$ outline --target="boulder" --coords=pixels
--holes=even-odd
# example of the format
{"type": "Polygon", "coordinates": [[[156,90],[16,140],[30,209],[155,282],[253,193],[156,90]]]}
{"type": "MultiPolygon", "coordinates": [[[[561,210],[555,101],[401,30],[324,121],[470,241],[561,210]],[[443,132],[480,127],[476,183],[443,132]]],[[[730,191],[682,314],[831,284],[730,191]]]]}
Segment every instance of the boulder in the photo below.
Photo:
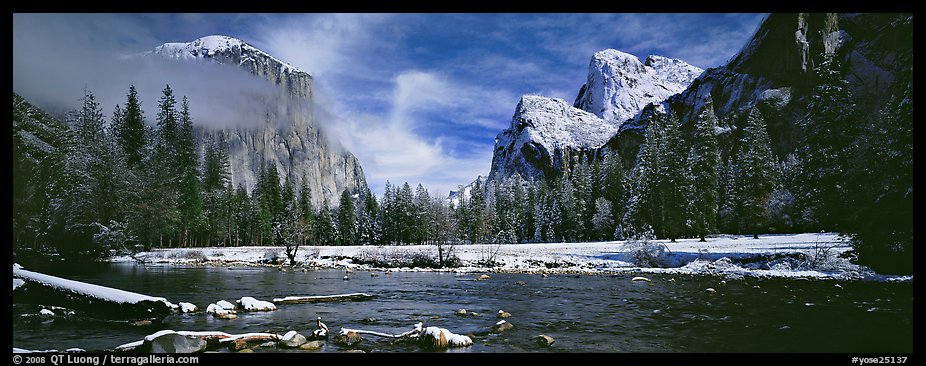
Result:
{"type": "Polygon", "coordinates": [[[146,320],[139,320],[131,323],[132,326],[140,327],[153,325],[151,324],[153,323],[149,320],[145,319],[146,320]]]}
{"type": "Polygon", "coordinates": [[[498,333],[508,330],[513,328],[513,325],[506,321],[502,320],[492,326],[492,331],[498,333]]]}
{"type": "Polygon", "coordinates": [[[324,342],[316,340],[314,341],[310,341],[303,344],[298,347],[301,350],[305,350],[312,351],[319,350],[324,346],[324,342]]]}
{"type": "Polygon", "coordinates": [[[162,334],[150,339],[145,338],[143,349],[148,349],[150,353],[193,353],[205,351],[207,343],[202,337],[192,336],[187,336],[172,332],[162,334]]]}
{"type": "Polygon", "coordinates": [[[300,346],[306,343],[307,341],[306,337],[302,335],[295,331],[288,331],[282,338],[280,344],[285,347],[291,348],[295,348],[300,346]]]}
{"type": "Polygon", "coordinates": [[[499,310],[497,314],[497,318],[499,318],[503,319],[511,317],[511,314],[502,310],[499,310]]]}
{"type": "Polygon", "coordinates": [[[535,339],[536,343],[539,345],[543,347],[548,347],[552,345],[555,341],[556,340],[551,337],[546,335],[538,335],[535,339]]]}
{"type": "Polygon", "coordinates": [[[233,313],[217,313],[213,315],[215,318],[229,320],[236,319],[237,315],[233,313]]]}
{"type": "Polygon", "coordinates": [[[245,340],[241,339],[237,339],[231,342],[227,342],[230,344],[228,346],[230,350],[235,351],[243,350],[248,348],[248,344],[245,340]]]}
{"type": "Polygon", "coordinates": [[[486,275],[483,274],[476,278],[476,280],[482,281],[483,280],[487,280],[491,278],[490,276],[486,275]]]}
{"type": "Polygon", "coordinates": [[[360,334],[355,332],[345,332],[347,333],[340,334],[334,338],[335,344],[346,347],[351,347],[361,342],[362,338],[360,334]]]}
{"type": "Polygon", "coordinates": [[[468,314],[466,310],[462,308],[455,311],[455,314],[459,316],[465,316],[468,314]]]}
{"type": "Polygon", "coordinates": [[[254,350],[247,348],[246,348],[236,352],[239,353],[254,353],[254,350]]]}

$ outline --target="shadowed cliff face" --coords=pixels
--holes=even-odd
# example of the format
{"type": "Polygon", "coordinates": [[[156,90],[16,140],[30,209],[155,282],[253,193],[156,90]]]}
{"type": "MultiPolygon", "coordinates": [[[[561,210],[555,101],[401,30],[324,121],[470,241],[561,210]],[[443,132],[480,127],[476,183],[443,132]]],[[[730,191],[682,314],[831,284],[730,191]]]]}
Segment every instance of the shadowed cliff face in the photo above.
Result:
{"type": "Polygon", "coordinates": [[[653,116],[672,110],[680,120],[683,130],[687,132],[709,101],[725,132],[720,134],[725,156],[732,152],[738,140],[738,130],[745,122],[745,114],[756,105],[765,117],[775,153],[781,158],[794,151],[802,133],[801,121],[808,112],[808,103],[818,82],[814,76],[814,69],[828,59],[836,60],[841,65],[840,74],[847,81],[856,104],[862,113],[875,113],[895,95],[901,94],[912,78],[912,14],[771,14],[759,27],[749,43],[725,66],[707,70],[684,91],[669,98],[658,106],[650,105],[622,126],[620,131],[606,145],[609,149],[618,149],[626,162],[633,162],[646,127],[653,116]]]}
{"type": "MultiPolygon", "coordinates": [[[[281,176],[281,181],[290,178],[298,189],[304,176],[312,193],[313,203],[317,208],[327,197],[330,205],[338,205],[337,198],[344,189],[357,193],[367,187],[361,165],[354,155],[345,149],[335,140],[328,137],[317,121],[313,105],[312,76],[301,71],[240,40],[223,36],[209,36],[187,43],[167,43],[155,49],[154,54],[180,60],[207,60],[239,68],[278,86],[280,92],[275,95],[255,95],[262,110],[254,115],[262,116],[257,120],[231,127],[198,129],[197,138],[203,143],[208,137],[227,141],[232,182],[236,186],[242,183],[249,191],[254,188],[262,168],[274,163],[281,176]]],[[[205,144],[199,143],[200,148],[204,149],[205,144]]]]}

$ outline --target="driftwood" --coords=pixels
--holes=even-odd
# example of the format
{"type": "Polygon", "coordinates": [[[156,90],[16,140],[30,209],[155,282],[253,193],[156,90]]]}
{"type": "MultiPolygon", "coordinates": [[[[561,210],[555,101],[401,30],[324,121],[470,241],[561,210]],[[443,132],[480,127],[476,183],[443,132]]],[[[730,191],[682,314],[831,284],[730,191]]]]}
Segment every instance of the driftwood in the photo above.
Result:
{"type": "Polygon", "coordinates": [[[384,338],[389,338],[399,342],[403,341],[416,343],[427,348],[442,349],[450,347],[465,347],[470,346],[474,343],[469,336],[456,334],[444,328],[432,327],[424,327],[422,323],[417,323],[412,330],[397,334],[392,334],[373,331],[354,329],[342,328],[339,334],[339,337],[357,336],[363,334],[371,335],[384,338]]]}
{"type": "Polygon", "coordinates": [[[362,293],[353,293],[349,294],[328,295],[316,296],[290,296],[282,298],[276,298],[272,300],[273,303],[280,304],[292,304],[311,303],[335,301],[362,301],[371,299],[373,295],[362,293]]]}

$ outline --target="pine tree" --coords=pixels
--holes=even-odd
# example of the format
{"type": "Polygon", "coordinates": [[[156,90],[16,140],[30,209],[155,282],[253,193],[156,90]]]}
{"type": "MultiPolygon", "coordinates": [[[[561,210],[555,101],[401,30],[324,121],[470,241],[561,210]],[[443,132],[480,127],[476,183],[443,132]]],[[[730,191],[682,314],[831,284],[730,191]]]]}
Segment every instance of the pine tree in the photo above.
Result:
{"type": "Polygon", "coordinates": [[[328,200],[325,197],[323,205],[320,209],[316,218],[317,228],[317,245],[332,245],[335,241],[335,230],[330,211],[328,200]]]}
{"type": "Polygon", "coordinates": [[[356,241],[356,218],[354,210],[354,204],[350,192],[346,189],[344,189],[340,197],[338,212],[338,231],[339,235],[338,242],[342,245],[353,245],[356,241]]]}
{"type": "Polygon", "coordinates": [[[131,84],[128,94],[124,112],[122,118],[122,123],[116,126],[116,134],[118,142],[125,154],[127,164],[130,169],[135,169],[143,161],[145,147],[147,143],[145,135],[145,124],[143,114],[135,87],[131,84]]]}
{"type": "Polygon", "coordinates": [[[669,112],[666,117],[662,141],[660,142],[661,166],[659,173],[659,212],[661,216],[660,225],[665,237],[669,238],[673,243],[685,229],[687,219],[686,212],[688,205],[688,198],[689,184],[686,178],[685,151],[678,122],[673,113],[669,112]]]}
{"type": "Polygon", "coordinates": [[[82,256],[99,257],[105,255],[108,248],[102,247],[94,243],[94,236],[104,227],[115,221],[121,221],[121,201],[124,193],[126,172],[122,170],[116,147],[111,134],[106,131],[104,119],[100,106],[92,92],[85,89],[81,108],[73,119],[74,135],[67,147],[67,156],[64,167],[64,183],[63,202],[59,209],[63,218],[64,229],[69,236],[63,240],[65,245],[58,248],[63,256],[82,256]]]}
{"type": "Polygon", "coordinates": [[[594,236],[589,239],[595,240],[606,240],[611,237],[614,231],[613,216],[611,210],[611,204],[604,197],[599,197],[595,202],[596,209],[592,221],[594,236]]]}
{"type": "Polygon", "coordinates": [[[382,218],[378,204],[375,195],[367,189],[364,196],[363,205],[359,221],[358,234],[360,243],[364,245],[373,245],[381,243],[382,237],[382,218]]]}
{"type": "Polygon", "coordinates": [[[304,172],[299,194],[298,204],[297,206],[299,214],[300,228],[302,232],[301,237],[304,245],[315,245],[315,214],[312,202],[312,194],[311,189],[308,185],[308,180],[304,172]]]}
{"type": "Polygon", "coordinates": [[[381,206],[381,212],[383,224],[383,241],[386,243],[393,243],[397,242],[397,229],[395,209],[395,189],[387,179],[384,190],[384,193],[381,206]]]}
{"type": "Polygon", "coordinates": [[[652,226],[661,223],[661,200],[659,186],[659,168],[662,164],[660,151],[659,151],[663,126],[660,118],[656,118],[647,126],[643,144],[639,150],[637,161],[630,180],[634,183],[625,214],[625,227],[642,228],[646,225],[652,226]]]}
{"type": "Polygon", "coordinates": [[[414,217],[413,194],[409,184],[406,181],[401,188],[397,190],[396,197],[395,211],[397,222],[398,233],[398,238],[401,243],[406,244],[411,243],[415,226],[414,217]]]}
{"type": "Polygon", "coordinates": [[[420,184],[418,184],[412,206],[411,218],[413,231],[412,242],[419,243],[427,242],[431,235],[431,228],[433,224],[433,216],[431,213],[431,200],[428,191],[420,184]]]}
{"type": "MultiPolygon", "coordinates": [[[[203,220],[202,213],[202,198],[200,194],[200,184],[198,172],[198,163],[195,140],[193,133],[193,124],[190,112],[188,99],[184,96],[182,100],[182,106],[179,115],[179,126],[175,153],[176,155],[177,169],[180,175],[178,195],[182,229],[179,242],[184,246],[189,245],[191,232],[197,230],[203,220]]],[[[222,190],[223,183],[217,188],[222,190]]]]}
{"type": "Polygon", "coordinates": [[[754,232],[754,238],[758,238],[758,232],[768,209],[767,203],[775,183],[775,161],[770,144],[770,140],[765,127],[765,123],[758,109],[754,108],[749,112],[739,147],[739,151],[736,157],[737,171],[736,181],[738,185],[740,216],[746,219],[747,225],[754,232]]]}
{"type": "Polygon", "coordinates": [[[692,197],[689,207],[689,215],[695,234],[699,236],[701,243],[705,241],[706,235],[717,231],[717,222],[719,198],[718,175],[720,160],[720,154],[716,134],[718,123],[713,111],[712,103],[708,101],[703,112],[699,115],[694,127],[692,146],[688,156],[689,178],[692,190],[692,197]]]}
{"type": "Polygon", "coordinates": [[[559,200],[555,201],[560,205],[557,209],[562,215],[562,218],[558,232],[562,235],[562,240],[566,242],[574,242],[579,240],[580,236],[584,231],[581,215],[580,202],[576,199],[575,191],[571,182],[567,177],[562,177],[557,180],[558,186],[558,194],[559,200]]]}
{"type": "Polygon", "coordinates": [[[477,179],[474,183],[471,189],[466,212],[469,231],[468,236],[473,244],[485,241],[485,213],[486,209],[485,198],[485,190],[481,180],[477,179]]]}
{"type": "Polygon", "coordinates": [[[575,214],[577,218],[576,237],[572,240],[587,240],[593,236],[593,231],[592,218],[595,212],[595,204],[593,194],[592,169],[586,156],[582,155],[577,165],[572,174],[572,184],[574,188],[575,200],[575,214]]]}
{"type": "Polygon", "coordinates": [[[623,210],[627,203],[627,198],[629,191],[628,183],[622,161],[620,157],[616,151],[609,151],[604,157],[601,164],[600,177],[600,184],[601,197],[611,203],[613,218],[613,222],[620,222],[623,217],[623,210]]]}
{"type": "Polygon", "coordinates": [[[804,132],[802,142],[798,150],[800,159],[805,163],[806,168],[804,176],[800,183],[802,194],[814,208],[816,218],[829,230],[839,230],[841,225],[845,223],[847,213],[854,211],[854,203],[847,201],[851,198],[846,180],[846,172],[851,169],[851,154],[858,134],[856,108],[848,84],[839,74],[839,65],[832,61],[826,61],[815,69],[815,75],[819,83],[808,106],[809,114],[802,122],[804,132]]]}

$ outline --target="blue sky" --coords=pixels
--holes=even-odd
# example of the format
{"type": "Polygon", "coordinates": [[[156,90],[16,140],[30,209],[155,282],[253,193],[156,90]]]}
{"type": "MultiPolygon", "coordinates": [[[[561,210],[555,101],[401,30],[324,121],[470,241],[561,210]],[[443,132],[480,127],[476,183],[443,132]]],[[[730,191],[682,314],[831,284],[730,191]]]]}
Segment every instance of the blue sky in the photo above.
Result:
{"type": "MultiPolygon", "coordinates": [[[[765,15],[761,14],[246,14],[89,14],[25,15],[14,15],[14,91],[22,86],[16,74],[29,52],[15,52],[25,44],[59,42],[73,49],[109,55],[145,52],[164,42],[184,42],[215,33],[237,37],[313,75],[318,101],[326,107],[325,123],[360,160],[371,188],[380,195],[385,181],[422,183],[435,195],[446,195],[448,191],[489,172],[495,135],[507,127],[521,94],[538,94],[573,101],[586,76],[590,55],[601,49],[614,48],[643,57],[652,54],[678,58],[705,69],[722,65],[747,42],[765,15]]],[[[73,58],[52,67],[75,68],[73,58]]],[[[79,89],[70,93],[79,97],[79,89]]]]}

